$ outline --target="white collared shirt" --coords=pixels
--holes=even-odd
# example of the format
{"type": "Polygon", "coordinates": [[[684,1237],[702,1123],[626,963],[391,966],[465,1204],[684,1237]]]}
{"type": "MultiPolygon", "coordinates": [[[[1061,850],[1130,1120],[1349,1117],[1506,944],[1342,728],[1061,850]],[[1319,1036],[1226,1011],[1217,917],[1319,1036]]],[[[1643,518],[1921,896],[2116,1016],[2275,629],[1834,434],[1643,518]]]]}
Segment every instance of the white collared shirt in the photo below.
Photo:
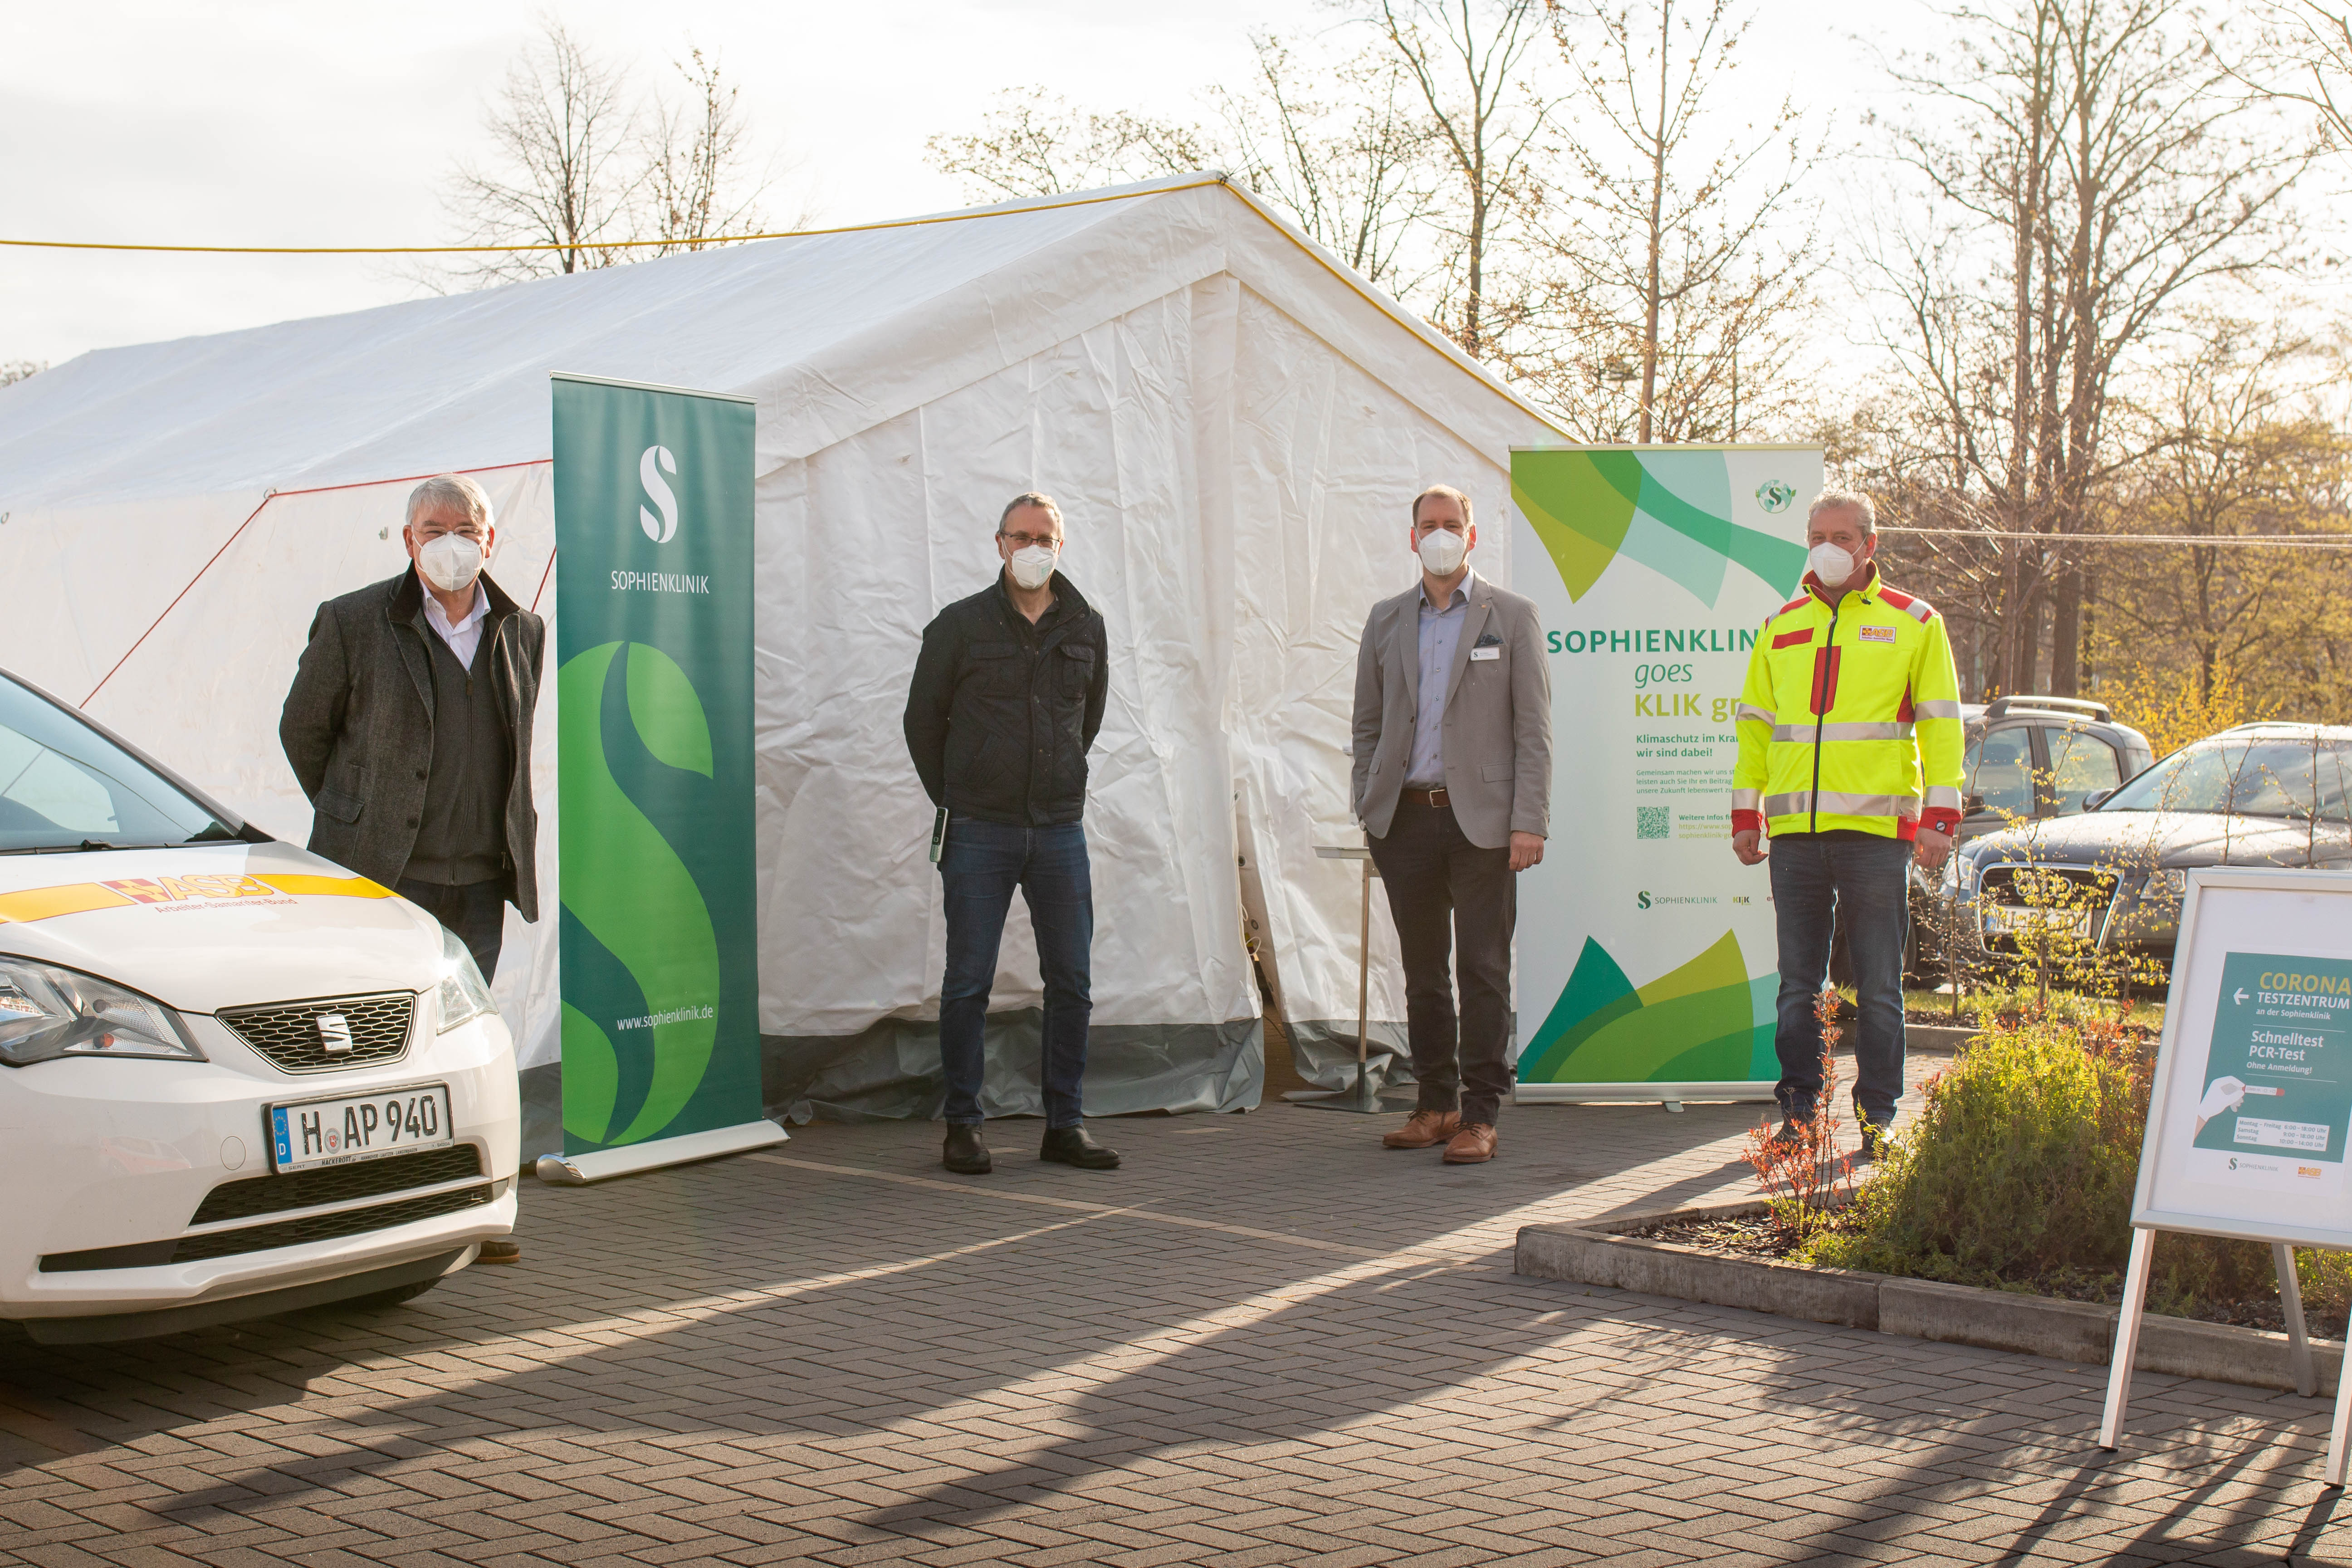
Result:
{"type": "Polygon", "coordinates": [[[424,596],[424,611],[429,625],[456,656],[460,665],[469,669],[478,648],[488,607],[486,592],[478,579],[471,606],[464,617],[453,625],[436,595],[428,590],[424,596]]]}

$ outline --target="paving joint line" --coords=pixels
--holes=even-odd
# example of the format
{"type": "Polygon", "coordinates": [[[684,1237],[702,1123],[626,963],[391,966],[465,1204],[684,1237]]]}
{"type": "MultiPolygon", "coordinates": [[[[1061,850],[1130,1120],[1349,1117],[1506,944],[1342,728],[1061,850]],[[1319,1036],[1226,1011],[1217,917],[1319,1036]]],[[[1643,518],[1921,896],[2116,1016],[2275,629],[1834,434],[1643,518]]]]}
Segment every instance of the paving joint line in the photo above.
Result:
{"type": "Polygon", "coordinates": [[[1365,1259],[1402,1259],[1472,1271],[1510,1272],[1481,1260],[1485,1254],[1467,1254],[1417,1247],[1391,1248],[1366,1247],[1155,1210],[1140,1205],[1110,1205],[1032,1194],[1013,1193],[865,1167],[817,1162],[761,1152],[740,1156],[748,1161],[788,1166],[823,1173],[853,1176],[970,1196],[1081,1212],[1095,1216],[1135,1219],[1365,1259]]]}

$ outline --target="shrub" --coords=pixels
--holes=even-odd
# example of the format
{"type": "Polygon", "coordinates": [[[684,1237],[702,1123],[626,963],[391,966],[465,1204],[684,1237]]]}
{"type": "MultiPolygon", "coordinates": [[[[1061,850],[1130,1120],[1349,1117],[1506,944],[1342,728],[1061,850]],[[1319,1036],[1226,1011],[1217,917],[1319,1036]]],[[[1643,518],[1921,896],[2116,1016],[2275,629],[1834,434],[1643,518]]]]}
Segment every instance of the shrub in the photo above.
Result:
{"type": "MultiPolygon", "coordinates": [[[[2148,1099],[2152,1047],[2139,1033],[2089,1018],[2074,1024],[2047,1019],[1992,1028],[1927,1086],[1926,1110],[1915,1125],[1884,1145],[1878,1173],[1863,1188],[1835,1230],[1814,1237],[1801,1251],[1808,1262],[1903,1276],[2106,1300],[2118,1299],[2130,1241],[2130,1211],[2148,1099]]],[[[2194,1315],[2206,1304],[2241,1303],[2274,1298],[2270,1251],[2261,1245],[2166,1233],[2158,1239],[2148,1300],[2149,1310],[2194,1315]]],[[[2302,1249],[2296,1263],[2314,1333],[2336,1331],[2352,1303],[2352,1257],[2302,1249]]]]}

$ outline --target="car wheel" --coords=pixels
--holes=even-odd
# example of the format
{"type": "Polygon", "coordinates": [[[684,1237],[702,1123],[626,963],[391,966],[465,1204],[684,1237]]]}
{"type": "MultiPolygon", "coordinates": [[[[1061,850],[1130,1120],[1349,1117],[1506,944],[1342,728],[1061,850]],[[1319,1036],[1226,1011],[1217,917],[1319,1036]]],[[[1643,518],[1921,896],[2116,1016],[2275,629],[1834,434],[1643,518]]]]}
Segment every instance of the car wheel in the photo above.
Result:
{"type": "Polygon", "coordinates": [[[435,1288],[441,1280],[436,1278],[350,1299],[336,1305],[370,1310],[385,1309],[400,1305],[416,1298],[435,1288]]]}

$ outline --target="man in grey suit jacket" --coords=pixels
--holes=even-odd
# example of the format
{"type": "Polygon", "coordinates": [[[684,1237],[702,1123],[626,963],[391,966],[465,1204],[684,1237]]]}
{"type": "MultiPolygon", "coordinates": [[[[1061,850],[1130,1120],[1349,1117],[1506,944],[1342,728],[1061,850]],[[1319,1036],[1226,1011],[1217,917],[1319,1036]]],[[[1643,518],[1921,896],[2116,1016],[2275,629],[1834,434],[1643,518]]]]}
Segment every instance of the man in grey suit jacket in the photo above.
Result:
{"type": "Polygon", "coordinates": [[[1353,719],[1353,797],[1398,928],[1406,979],[1409,1040],[1420,1100],[1407,1125],[1384,1136],[1385,1147],[1422,1149],[1444,1142],[1447,1163],[1483,1163],[1496,1153],[1498,1105],[1510,1085],[1510,956],[1516,917],[1515,874],[1541,861],[1548,827],[1551,765],[1549,685],[1541,631],[1533,604],[1479,578],[1465,560],[1476,539],[1469,497],[1441,484],[1414,498],[1411,540],[1423,570],[1414,587],[1372,607],[1360,647],[1353,719]],[[1457,1015],[1451,957],[1458,942],[1461,1001],[1457,1015]]]}

